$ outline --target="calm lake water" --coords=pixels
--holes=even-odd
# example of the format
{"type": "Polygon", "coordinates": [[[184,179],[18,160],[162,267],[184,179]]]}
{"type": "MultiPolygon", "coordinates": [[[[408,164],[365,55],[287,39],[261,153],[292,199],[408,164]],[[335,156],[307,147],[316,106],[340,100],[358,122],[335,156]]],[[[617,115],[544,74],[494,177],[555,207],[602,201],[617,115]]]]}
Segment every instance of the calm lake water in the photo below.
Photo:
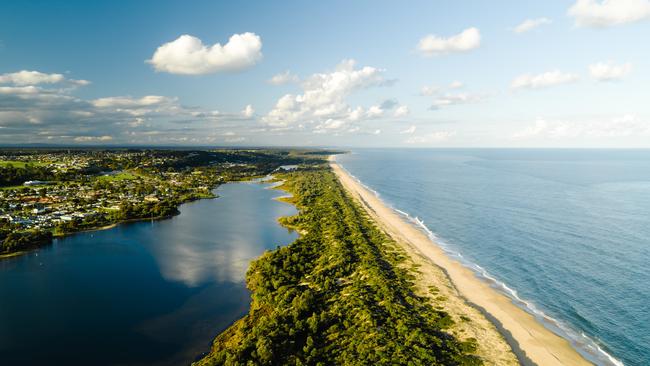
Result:
{"type": "Polygon", "coordinates": [[[574,346],[600,365],[650,365],[650,150],[429,149],[360,150],[338,158],[341,164],[364,183],[378,192],[387,203],[420,219],[449,253],[474,269],[478,275],[515,299],[518,304],[545,321],[548,326],[572,340],[574,346]]]}
{"type": "Polygon", "coordinates": [[[109,230],[77,234],[57,241],[53,245],[22,256],[0,261],[0,365],[170,365],[187,364],[208,350],[213,337],[247,312],[250,298],[243,279],[250,261],[266,250],[290,243],[298,236],[277,224],[278,217],[296,214],[295,207],[272,199],[284,195],[280,191],[268,189],[269,184],[253,183],[234,183],[220,186],[216,191],[220,197],[213,200],[203,200],[181,205],[180,215],[168,220],[127,224],[109,230]]]}

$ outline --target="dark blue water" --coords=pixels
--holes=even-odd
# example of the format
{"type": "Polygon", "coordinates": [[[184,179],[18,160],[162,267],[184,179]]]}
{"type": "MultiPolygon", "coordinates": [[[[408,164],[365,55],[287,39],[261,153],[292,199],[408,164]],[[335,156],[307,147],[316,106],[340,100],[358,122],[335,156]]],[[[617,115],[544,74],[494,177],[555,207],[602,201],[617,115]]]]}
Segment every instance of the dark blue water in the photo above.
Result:
{"type": "Polygon", "coordinates": [[[250,298],[243,279],[249,262],[264,251],[293,241],[297,235],[277,225],[277,217],[295,214],[293,206],[274,200],[282,192],[266,189],[269,184],[240,183],[223,185],[217,189],[219,199],[198,201],[181,206],[180,215],[168,220],[127,224],[109,230],[78,234],[56,241],[52,246],[18,257],[0,261],[0,365],[170,365],[187,364],[208,350],[213,337],[247,312],[250,298]]]}
{"type": "Polygon", "coordinates": [[[545,314],[556,320],[546,319],[547,325],[572,341],[575,347],[601,365],[615,364],[608,354],[627,365],[650,365],[650,150],[360,150],[338,158],[342,165],[365,184],[378,192],[387,203],[420,219],[439,239],[450,253],[459,252],[462,260],[476,270],[499,281],[496,286],[513,297],[527,301],[518,303],[541,318],[545,314]]]}

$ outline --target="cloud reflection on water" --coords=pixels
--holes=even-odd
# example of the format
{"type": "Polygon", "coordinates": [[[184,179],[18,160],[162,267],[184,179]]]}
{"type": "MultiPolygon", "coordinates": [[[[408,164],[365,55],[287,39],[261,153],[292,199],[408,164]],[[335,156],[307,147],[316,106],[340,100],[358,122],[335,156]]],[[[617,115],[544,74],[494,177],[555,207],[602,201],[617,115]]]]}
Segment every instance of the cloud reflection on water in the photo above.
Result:
{"type": "Polygon", "coordinates": [[[211,282],[222,283],[234,283],[243,282],[250,261],[260,255],[265,250],[289,243],[298,236],[277,224],[278,217],[296,214],[295,208],[285,203],[279,202],[272,199],[283,195],[279,191],[263,189],[269,184],[238,183],[222,185],[217,192],[220,197],[215,200],[206,200],[195,202],[181,208],[182,214],[167,222],[154,223],[149,229],[156,240],[149,247],[165,279],[182,283],[189,287],[197,287],[211,282]]]}

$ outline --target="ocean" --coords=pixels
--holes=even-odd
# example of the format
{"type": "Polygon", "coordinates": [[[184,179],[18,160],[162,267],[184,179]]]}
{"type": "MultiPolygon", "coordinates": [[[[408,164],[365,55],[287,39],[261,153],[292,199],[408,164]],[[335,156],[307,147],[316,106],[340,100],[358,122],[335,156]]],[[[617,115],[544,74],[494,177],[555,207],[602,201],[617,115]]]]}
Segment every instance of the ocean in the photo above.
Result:
{"type": "Polygon", "coordinates": [[[384,201],[430,233],[448,254],[474,270],[477,275],[508,296],[517,304],[534,315],[550,329],[569,340],[576,349],[597,365],[650,365],[650,150],[532,149],[355,149],[349,154],[337,156],[337,161],[354,176],[379,195],[384,201]]]}

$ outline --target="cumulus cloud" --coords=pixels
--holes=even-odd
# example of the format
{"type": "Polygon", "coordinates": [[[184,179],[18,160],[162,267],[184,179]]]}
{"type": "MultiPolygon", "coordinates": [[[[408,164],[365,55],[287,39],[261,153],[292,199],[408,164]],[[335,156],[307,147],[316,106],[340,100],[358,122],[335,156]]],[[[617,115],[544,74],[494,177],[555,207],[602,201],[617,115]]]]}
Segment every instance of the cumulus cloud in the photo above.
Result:
{"type": "Polygon", "coordinates": [[[60,87],[69,81],[56,77],[45,77],[35,74],[30,74],[30,79],[20,76],[12,76],[4,79],[9,85],[0,85],[0,143],[14,143],[18,141],[25,143],[39,142],[58,143],[99,143],[111,141],[122,143],[207,143],[217,124],[227,128],[243,118],[239,113],[231,114],[205,111],[195,107],[187,107],[180,104],[177,98],[164,96],[150,95],[140,97],[116,96],[93,99],[82,99],[73,95],[74,88],[60,87]],[[35,85],[15,85],[27,83],[39,83],[35,85]]]}
{"type": "Polygon", "coordinates": [[[281,85],[293,83],[298,83],[300,80],[298,76],[293,74],[288,70],[287,71],[275,75],[268,80],[268,83],[274,85],[281,85]]]}
{"type": "Polygon", "coordinates": [[[524,20],[524,21],[513,28],[513,31],[518,34],[524,33],[544,25],[552,23],[551,19],[544,17],[540,17],[542,18],[528,19],[524,20]]]}
{"type": "Polygon", "coordinates": [[[451,36],[447,38],[431,34],[424,37],[419,41],[417,48],[421,53],[428,56],[470,51],[480,46],[481,38],[480,32],[477,28],[471,27],[456,35],[451,36]]]}
{"type": "Polygon", "coordinates": [[[378,118],[384,115],[384,110],[381,106],[373,105],[368,109],[367,114],[368,118],[372,119],[374,118],[378,118]]]}
{"type": "Polygon", "coordinates": [[[441,142],[447,140],[451,137],[455,135],[455,131],[436,131],[424,135],[412,136],[405,140],[404,143],[409,144],[429,144],[441,142]]]}
{"type": "Polygon", "coordinates": [[[592,77],[599,81],[611,81],[620,80],[631,72],[632,68],[631,63],[626,63],[619,65],[617,65],[612,62],[599,62],[589,66],[589,71],[592,77]]]}
{"type": "Polygon", "coordinates": [[[0,74],[0,84],[11,84],[17,86],[33,86],[41,84],[55,84],[66,83],[71,85],[82,86],[90,84],[90,82],[86,80],[67,79],[63,74],[53,73],[49,74],[36,71],[21,70],[21,71],[10,73],[0,74]]]}
{"type": "Polygon", "coordinates": [[[205,45],[199,38],[189,35],[183,35],[171,42],[166,43],[157,48],[151,59],[147,60],[157,71],[175,74],[196,75],[220,72],[236,71],[251,67],[262,59],[262,42],[260,37],[253,33],[248,32],[241,34],[233,34],[225,45],[217,43],[211,46],[205,45]]]}
{"type": "Polygon", "coordinates": [[[650,122],[641,119],[637,116],[632,114],[628,114],[608,120],[601,120],[582,122],[558,120],[556,121],[549,121],[543,118],[538,118],[535,123],[520,131],[513,133],[512,138],[516,140],[522,140],[534,138],[563,139],[574,139],[597,138],[607,139],[612,138],[622,138],[634,136],[650,136],[650,122]]]}
{"type": "Polygon", "coordinates": [[[395,109],[394,116],[395,117],[402,117],[406,116],[410,114],[410,111],[407,105],[401,105],[395,109]]]}
{"type": "Polygon", "coordinates": [[[577,0],[575,4],[569,8],[568,12],[569,16],[574,17],[576,26],[597,27],[606,27],[619,25],[641,21],[650,17],[650,1],[644,0],[577,0]]]}
{"type": "Polygon", "coordinates": [[[362,107],[351,108],[346,102],[346,98],[355,92],[374,87],[390,85],[392,81],[384,78],[385,70],[374,67],[366,66],[357,68],[354,60],[345,60],[338,65],[334,71],[314,74],[307,78],[301,85],[303,90],[302,94],[286,94],[277,101],[273,109],[262,118],[263,122],[273,127],[286,127],[298,124],[310,124],[325,123],[330,119],[329,126],[345,127],[344,125],[334,121],[358,121],[368,117],[376,117],[382,111],[381,106],[373,106],[365,114],[362,107]]]}
{"type": "Polygon", "coordinates": [[[252,118],[255,112],[255,111],[251,104],[248,104],[241,112],[242,116],[246,118],[252,118]]]}
{"type": "Polygon", "coordinates": [[[558,70],[555,70],[536,75],[528,74],[520,75],[513,80],[511,84],[511,88],[516,89],[539,89],[562,84],[571,83],[576,81],[580,78],[575,74],[562,72],[558,70]]]}

